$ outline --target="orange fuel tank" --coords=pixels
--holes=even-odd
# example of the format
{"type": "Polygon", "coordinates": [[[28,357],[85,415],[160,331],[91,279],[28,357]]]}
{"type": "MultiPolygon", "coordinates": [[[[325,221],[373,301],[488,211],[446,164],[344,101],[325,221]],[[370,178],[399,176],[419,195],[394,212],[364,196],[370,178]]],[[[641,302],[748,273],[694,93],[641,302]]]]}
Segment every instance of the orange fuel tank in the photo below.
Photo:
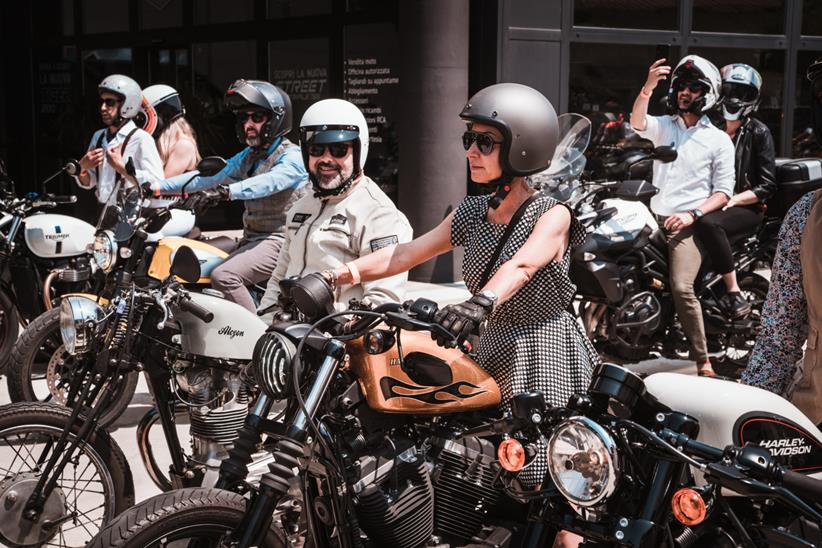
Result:
{"type": "Polygon", "coordinates": [[[382,354],[367,354],[361,338],[347,344],[351,370],[357,375],[369,407],[377,411],[391,413],[436,414],[462,412],[499,405],[501,398],[499,388],[493,378],[472,359],[459,350],[442,348],[432,341],[428,333],[403,331],[401,337],[405,367],[400,366],[397,344],[382,354]]]}
{"type": "Polygon", "coordinates": [[[169,276],[171,264],[175,253],[181,246],[186,246],[192,249],[200,264],[201,274],[198,284],[210,284],[210,273],[228,257],[227,253],[205,242],[181,237],[167,237],[161,239],[158,243],[154,254],[150,263],[148,272],[149,276],[158,280],[164,280],[169,276]]]}

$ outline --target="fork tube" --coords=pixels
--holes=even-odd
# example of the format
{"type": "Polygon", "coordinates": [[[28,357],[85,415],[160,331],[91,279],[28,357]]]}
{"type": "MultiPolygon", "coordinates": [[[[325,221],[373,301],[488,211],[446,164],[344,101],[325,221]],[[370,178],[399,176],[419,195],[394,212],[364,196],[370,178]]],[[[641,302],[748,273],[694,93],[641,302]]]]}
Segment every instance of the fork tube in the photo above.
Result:
{"type": "Polygon", "coordinates": [[[177,432],[172,405],[177,398],[170,393],[168,372],[154,360],[152,355],[148,358],[145,371],[151,386],[151,390],[154,395],[157,410],[168,449],[171,455],[172,462],[170,479],[174,488],[179,488],[187,486],[187,479],[185,478],[186,464],[177,432]]]}

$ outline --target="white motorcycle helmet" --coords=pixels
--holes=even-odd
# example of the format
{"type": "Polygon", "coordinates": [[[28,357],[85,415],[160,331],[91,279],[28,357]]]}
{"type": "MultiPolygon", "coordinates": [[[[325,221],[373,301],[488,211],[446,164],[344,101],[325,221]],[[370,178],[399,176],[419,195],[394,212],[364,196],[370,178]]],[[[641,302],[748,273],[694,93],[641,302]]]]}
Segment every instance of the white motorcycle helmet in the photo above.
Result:
{"type": "Polygon", "coordinates": [[[114,94],[120,97],[122,101],[119,112],[119,116],[124,119],[132,119],[136,117],[141,110],[142,102],[142,92],[140,87],[135,80],[127,76],[118,74],[114,74],[106,77],[98,86],[98,92],[106,91],[114,94]]]}
{"type": "Polygon", "coordinates": [[[335,189],[322,189],[312,173],[308,172],[316,196],[323,197],[341,194],[362,174],[367,159],[369,144],[369,130],[364,116],[360,109],[350,102],[339,99],[325,99],[311,105],[303,115],[299,129],[301,150],[305,166],[308,171],[309,159],[308,149],[313,144],[327,144],[352,141],[353,145],[354,169],[351,176],[335,189]]]}
{"type": "Polygon", "coordinates": [[[762,83],[761,75],[752,67],[746,64],[737,63],[724,66],[721,70],[722,86],[721,85],[722,113],[725,120],[737,120],[748,115],[756,109],[759,102],[762,83]]]}
{"type": "Polygon", "coordinates": [[[143,92],[143,98],[141,111],[135,122],[147,132],[156,138],[175,120],[184,115],[185,111],[178,92],[173,87],[163,84],[148,86],[143,92]]]}
{"type": "Polygon", "coordinates": [[[672,72],[670,86],[667,99],[669,111],[673,113],[678,112],[677,94],[684,83],[695,82],[702,84],[704,93],[701,97],[691,103],[687,112],[696,113],[705,113],[709,111],[720,102],[721,74],[713,63],[697,55],[686,55],[676,66],[672,72]]]}

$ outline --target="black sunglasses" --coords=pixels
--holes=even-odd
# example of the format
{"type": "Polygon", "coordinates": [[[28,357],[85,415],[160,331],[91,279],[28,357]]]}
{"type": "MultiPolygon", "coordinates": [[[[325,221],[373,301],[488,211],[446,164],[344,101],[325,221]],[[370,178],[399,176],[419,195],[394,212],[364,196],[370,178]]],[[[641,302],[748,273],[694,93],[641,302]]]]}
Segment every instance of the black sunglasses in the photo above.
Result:
{"type": "Polygon", "coordinates": [[[101,103],[106,105],[108,107],[113,107],[119,104],[121,101],[116,99],[108,98],[101,98],[101,103]]]}
{"type": "Polygon", "coordinates": [[[681,91],[686,88],[692,93],[695,93],[703,90],[705,86],[701,83],[697,82],[678,82],[676,86],[677,91],[681,91]]]}
{"type": "Polygon", "coordinates": [[[472,144],[476,143],[477,147],[481,154],[486,155],[490,154],[495,145],[504,143],[501,141],[495,141],[491,135],[472,131],[466,131],[462,137],[463,144],[465,151],[469,150],[472,144]]]}
{"type": "Polygon", "coordinates": [[[346,143],[319,144],[312,144],[308,146],[308,154],[313,157],[322,157],[325,153],[326,149],[328,149],[334,158],[342,158],[346,156],[351,145],[350,143],[346,143]]]}
{"type": "Polygon", "coordinates": [[[237,118],[240,123],[244,123],[249,117],[255,123],[259,123],[263,122],[267,119],[267,115],[265,113],[257,111],[252,112],[237,113],[237,118]]]}

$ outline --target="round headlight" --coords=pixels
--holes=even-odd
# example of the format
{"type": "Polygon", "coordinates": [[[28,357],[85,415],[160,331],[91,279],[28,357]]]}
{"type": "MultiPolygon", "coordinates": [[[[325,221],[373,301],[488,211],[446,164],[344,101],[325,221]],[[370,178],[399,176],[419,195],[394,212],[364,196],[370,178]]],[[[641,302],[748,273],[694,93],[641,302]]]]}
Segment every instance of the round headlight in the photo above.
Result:
{"type": "Polygon", "coordinates": [[[253,352],[251,365],[254,376],[262,390],[273,399],[282,399],[286,397],[289,386],[292,361],[296,351],[295,345],[283,335],[275,332],[267,332],[257,342],[253,352]]]}
{"type": "Polygon", "coordinates": [[[86,297],[78,296],[70,296],[62,299],[60,311],[60,325],[61,335],[66,351],[71,354],[78,354],[87,350],[93,335],[89,322],[96,322],[103,318],[105,312],[96,302],[86,297]]]}
{"type": "Polygon", "coordinates": [[[110,271],[114,264],[116,256],[117,246],[110,231],[98,231],[95,237],[92,249],[92,255],[97,266],[101,269],[106,272],[110,271]]]}
{"type": "Polygon", "coordinates": [[[613,494],[617,484],[617,457],[616,444],[610,434],[597,423],[585,417],[573,417],[560,424],[553,432],[548,442],[549,471],[552,479],[559,491],[571,502],[580,506],[589,507],[599,504],[613,494]]]}

